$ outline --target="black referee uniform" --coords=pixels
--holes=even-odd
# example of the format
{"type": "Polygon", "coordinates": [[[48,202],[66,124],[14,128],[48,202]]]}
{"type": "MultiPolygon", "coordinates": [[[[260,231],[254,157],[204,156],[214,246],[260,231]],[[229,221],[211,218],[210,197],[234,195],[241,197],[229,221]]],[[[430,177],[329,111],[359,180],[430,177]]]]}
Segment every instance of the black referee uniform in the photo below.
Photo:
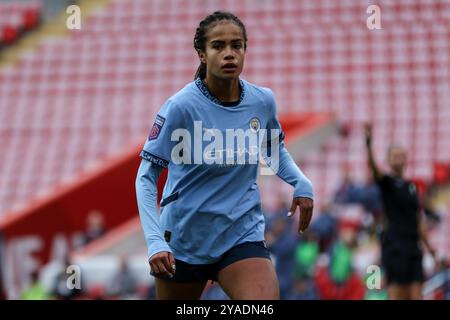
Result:
{"type": "Polygon", "coordinates": [[[397,176],[383,175],[377,182],[380,189],[386,218],[384,228],[381,237],[382,263],[386,273],[387,284],[392,284],[407,285],[415,282],[423,282],[422,251],[420,245],[419,223],[418,219],[419,201],[415,185],[397,176]]]}

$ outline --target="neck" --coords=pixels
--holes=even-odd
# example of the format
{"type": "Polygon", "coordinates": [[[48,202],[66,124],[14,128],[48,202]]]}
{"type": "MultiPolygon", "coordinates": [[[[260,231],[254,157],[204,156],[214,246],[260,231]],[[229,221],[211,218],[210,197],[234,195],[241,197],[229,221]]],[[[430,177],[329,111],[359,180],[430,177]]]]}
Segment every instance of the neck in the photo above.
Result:
{"type": "Polygon", "coordinates": [[[238,77],[231,79],[220,79],[213,76],[209,74],[205,77],[204,82],[210,92],[218,99],[222,102],[231,102],[238,101],[240,96],[239,78],[238,77]]]}

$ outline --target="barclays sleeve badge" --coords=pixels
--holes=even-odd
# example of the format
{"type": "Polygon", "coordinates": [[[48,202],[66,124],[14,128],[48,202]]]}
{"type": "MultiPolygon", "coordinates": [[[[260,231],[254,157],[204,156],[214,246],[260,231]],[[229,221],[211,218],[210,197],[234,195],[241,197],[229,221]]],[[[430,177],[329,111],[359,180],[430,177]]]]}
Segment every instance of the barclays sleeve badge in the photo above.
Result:
{"type": "Polygon", "coordinates": [[[149,135],[148,140],[152,140],[156,139],[159,135],[162,128],[165,122],[165,118],[159,115],[156,115],[156,118],[154,123],[152,127],[149,135]]]}

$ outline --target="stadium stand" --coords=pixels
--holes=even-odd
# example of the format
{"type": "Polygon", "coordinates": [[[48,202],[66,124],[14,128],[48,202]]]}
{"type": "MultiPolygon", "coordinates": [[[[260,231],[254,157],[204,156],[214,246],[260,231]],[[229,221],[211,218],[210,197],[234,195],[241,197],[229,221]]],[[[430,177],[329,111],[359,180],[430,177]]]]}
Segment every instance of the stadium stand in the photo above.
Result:
{"type": "Polygon", "coordinates": [[[2,153],[1,179],[2,187],[0,212],[6,212],[57,182],[64,180],[91,163],[119,150],[124,143],[137,140],[146,131],[155,111],[168,96],[191,79],[196,65],[196,57],[191,48],[191,39],[178,30],[194,30],[196,24],[206,13],[219,7],[232,8],[247,23],[250,39],[245,75],[248,79],[273,88],[277,95],[279,111],[332,111],[350,130],[346,139],[336,137],[325,146],[323,151],[306,157],[302,164],[315,181],[328,181],[318,187],[318,194],[329,195],[338,181],[343,166],[351,166],[359,179],[363,179],[366,173],[360,126],[362,121],[373,119],[375,127],[375,146],[377,157],[383,160],[388,142],[395,141],[404,144],[411,153],[409,176],[431,179],[434,162],[449,162],[450,115],[446,103],[448,96],[448,2],[417,1],[415,6],[406,1],[380,3],[386,13],[383,17],[383,30],[366,34],[365,23],[365,3],[320,1],[308,4],[285,0],[275,4],[265,0],[259,5],[242,5],[237,1],[228,1],[224,6],[212,1],[206,7],[190,1],[136,1],[112,1],[108,8],[93,15],[83,29],[62,40],[48,40],[34,53],[22,58],[16,66],[2,71],[0,75],[2,112],[2,143],[13,152],[2,153]],[[35,161],[18,170],[23,150],[34,155],[35,161]],[[418,26],[410,27],[417,20],[418,26]]]}

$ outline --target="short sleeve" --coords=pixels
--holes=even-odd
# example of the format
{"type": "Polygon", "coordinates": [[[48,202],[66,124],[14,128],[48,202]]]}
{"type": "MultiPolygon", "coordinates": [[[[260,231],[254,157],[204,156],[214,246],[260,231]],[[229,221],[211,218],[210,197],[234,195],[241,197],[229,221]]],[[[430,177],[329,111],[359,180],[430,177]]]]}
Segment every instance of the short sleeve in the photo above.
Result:
{"type": "Polygon", "coordinates": [[[172,141],[171,137],[174,130],[178,129],[183,127],[182,117],[176,105],[169,100],[162,106],[162,107],[155,117],[153,124],[150,129],[150,132],[140,155],[142,158],[165,168],[169,165],[172,150],[178,141],[172,141]]]}

